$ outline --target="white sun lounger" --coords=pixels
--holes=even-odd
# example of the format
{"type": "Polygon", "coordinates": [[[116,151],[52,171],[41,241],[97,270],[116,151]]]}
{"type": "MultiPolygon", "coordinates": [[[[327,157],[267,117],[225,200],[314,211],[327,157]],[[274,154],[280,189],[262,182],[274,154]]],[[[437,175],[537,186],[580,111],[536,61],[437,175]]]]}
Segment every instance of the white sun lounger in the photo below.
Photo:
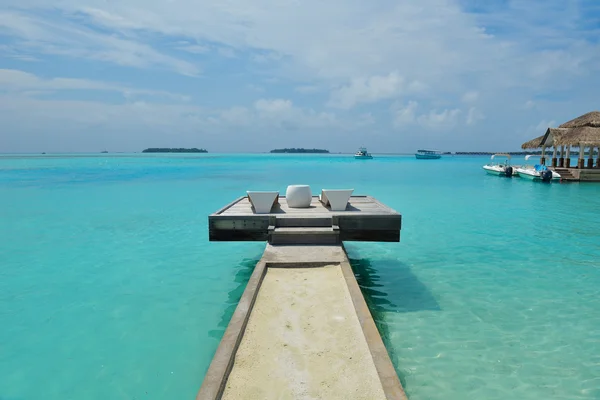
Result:
{"type": "Polygon", "coordinates": [[[319,199],[325,206],[330,206],[331,211],[343,211],[346,209],[349,199],[353,193],[354,189],[323,189],[319,199]]]}
{"type": "Polygon", "coordinates": [[[274,205],[278,204],[278,200],[279,194],[277,191],[247,191],[248,197],[250,202],[254,209],[254,212],[258,214],[268,214],[271,210],[274,205]]]}

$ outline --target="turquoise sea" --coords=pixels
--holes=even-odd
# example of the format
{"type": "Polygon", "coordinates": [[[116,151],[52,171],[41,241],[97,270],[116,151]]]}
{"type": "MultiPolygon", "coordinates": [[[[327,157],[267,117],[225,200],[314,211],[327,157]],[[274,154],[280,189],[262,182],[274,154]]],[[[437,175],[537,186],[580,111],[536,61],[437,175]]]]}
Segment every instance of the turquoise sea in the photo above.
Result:
{"type": "Polygon", "coordinates": [[[133,399],[193,399],[225,328],[264,245],[260,243],[209,243],[206,216],[250,189],[282,191],[290,184],[310,184],[316,194],[322,187],[353,187],[357,194],[371,194],[403,214],[401,243],[346,243],[353,266],[410,399],[600,399],[600,184],[548,184],[489,176],[481,168],[489,157],[450,157],[426,162],[410,156],[380,156],[368,161],[340,155],[120,155],[0,156],[0,400],[133,399]]]}

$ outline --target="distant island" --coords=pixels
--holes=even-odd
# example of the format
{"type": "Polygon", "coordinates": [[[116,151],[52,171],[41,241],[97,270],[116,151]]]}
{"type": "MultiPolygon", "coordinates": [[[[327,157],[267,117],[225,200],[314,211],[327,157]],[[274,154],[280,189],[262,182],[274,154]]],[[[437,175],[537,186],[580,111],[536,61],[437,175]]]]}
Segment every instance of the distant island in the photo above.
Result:
{"type": "Polygon", "coordinates": [[[293,148],[285,148],[283,149],[275,149],[270,151],[270,153],[313,153],[328,154],[329,152],[328,150],[322,149],[315,149],[293,148]]]}
{"type": "Polygon", "coordinates": [[[209,152],[205,149],[191,148],[150,148],[143,150],[142,153],[207,153],[209,152]]]}
{"type": "MultiPolygon", "coordinates": [[[[487,155],[500,154],[498,153],[505,154],[509,154],[515,156],[536,155],[540,155],[542,154],[541,150],[533,150],[531,151],[524,151],[502,152],[455,152],[454,155],[487,155]]],[[[571,150],[570,153],[571,157],[578,156],[580,151],[576,150],[571,150]]],[[[552,150],[546,150],[546,156],[551,158],[552,154],[552,150]]],[[[587,151],[583,154],[589,155],[589,151],[587,151]]],[[[597,154],[597,151],[594,151],[594,155],[597,154]]]]}
{"type": "Polygon", "coordinates": [[[502,153],[502,154],[519,155],[537,155],[541,154],[541,151],[514,151],[512,152],[456,152],[453,154],[458,155],[490,155],[502,153]]]}

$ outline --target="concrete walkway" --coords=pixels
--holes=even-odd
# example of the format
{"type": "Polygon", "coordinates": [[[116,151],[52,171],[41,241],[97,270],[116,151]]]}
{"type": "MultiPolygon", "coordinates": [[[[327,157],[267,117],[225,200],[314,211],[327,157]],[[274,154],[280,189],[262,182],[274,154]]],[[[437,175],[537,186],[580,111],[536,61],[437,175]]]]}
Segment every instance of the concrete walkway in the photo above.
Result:
{"type": "Polygon", "coordinates": [[[249,319],[244,336],[236,354],[233,368],[227,381],[223,399],[357,399],[374,400],[386,398],[374,363],[353,305],[340,264],[316,267],[268,268],[249,319]]]}
{"type": "Polygon", "coordinates": [[[277,246],[267,245],[262,258],[256,266],[211,363],[197,396],[197,400],[246,399],[331,399],[406,400],[406,396],[353,273],[343,246],[295,245],[277,246]]]}

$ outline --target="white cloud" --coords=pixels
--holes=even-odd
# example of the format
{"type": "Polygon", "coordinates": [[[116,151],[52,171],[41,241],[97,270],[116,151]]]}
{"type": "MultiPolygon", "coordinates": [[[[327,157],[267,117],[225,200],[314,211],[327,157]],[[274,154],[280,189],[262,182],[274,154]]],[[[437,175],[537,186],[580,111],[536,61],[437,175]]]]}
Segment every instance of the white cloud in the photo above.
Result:
{"type": "Polygon", "coordinates": [[[373,76],[369,78],[358,78],[352,79],[349,85],[340,88],[332,92],[330,102],[327,104],[333,107],[348,109],[360,103],[372,103],[380,100],[394,98],[401,94],[404,85],[404,79],[396,72],[392,72],[385,76],[373,76]]]}
{"type": "Polygon", "coordinates": [[[414,101],[409,101],[407,105],[403,107],[400,103],[395,103],[392,107],[393,125],[396,127],[402,127],[414,123],[416,119],[416,111],[418,107],[418,103],[414,101]]]}
{"type": "MultiPolygon", "coordinates": [[[[348,4],[342,0],[281,3],[274,0],[258,0],[250,4],[242,0],[208,1],[181,0],[174,2],[151,0],[126,0],[115,2],[100,0],[62,0],[51,5],[62,13],[60,24],[50,18],[32,17],[35,23],[27,29],[27,34],[36,33],[34,40],[65,47],[63,41],[79,37],[57,27],[67,25],[72,31],[74,16],[109,31],[103,35],[93,30],[97,37],[112,38],[115,31],[121,35],[118,39],[148,45],[156,34],[192,40],[202,46],[203,41],[232,49],[254,52],[253,57],[272,63],[281,63],[286,72],[341,82],[362,77],[381,76],[400,68],[403,77],[410,82],[416,81],[433,88],[460,85],[467,75],[484,76],[500,85],[514,80],[531,86],[530,78],[546,80],[561,74],[579,74],[600,59],[597,43],[581,40],[585,30],[575,29],[586,16],[586,8],[573,6],[566,13],[562,1],[550,0],[541,5],[513,1],[504,6],[492,8],[492,12],[471,13],[462,8],[463,2],[456,0],[422,0],[418,5],[411,2],[387,2],[374,4],[365,0],[348,4]],[[503,34],[491,35],[485,32],[501,26],[503,34]]],[[[148,58],[147,63],[169,65],[182,73],[195,74],[198,67],[173,58],[159,60],[166,54],[147,54],[140,48],[138,57],[148,58]]],[[[48,9],[47,0],[5,0],[5,6],[18,8],[28,16],[48,9]]],[[[118,55],[110,56],[128,66],[131,62],[121,45],[102,43],[96,38],[94,46],[107,53],[106,47],[114,47],[118,55]]],[[[80,43],[73,50],[83,47],[85,57],[94,57],[89,47],[80,43]]],[[[14,28],[12,34],[27,36],[24,30],[14,28]]],[[[25,15],[10,12],[11,19],[25,15]]]]}
{"type": "Polygon", "coordinates": [[[154,66],[169,69],[184,75],[194,76],[200,73],[200,69],[196,65],[159,52],[149,45],[135,40],[123,38],[116,35],[103,34],[66,21],[58,23],[37,17],[14,12],[0,11],[0,32],[10,33],[14,37],[20,39],[18,43],[21,48],[40,53],[95,60],[133,67],[149,67],[154,66]]]}
{"type": "Polygon", "coordinates": [[[219,123],[221,121],[236,126],[246,126],[250,124],[252,120],[253,116],[247,108],[243,107],[232,107],[232,108],[224,110],[219,113],[220,120],[215,118],[215,122],[219,123]]]}
{"type": "Polygon", "coordinates": [[[295,88],[294,90],[299,93],[306,94],[308,94],[315,93],[319,91],[319,87],[312,85],[303,85],[305,86],[300,86],[295,88]]]}
{"type": "Polygon", "coordinates": [[[210,48],[209,47],[195,44],[183,44],[178,46],[175,48],[181,50],[194,54],[204,54],[209,52],[210,48]]]}
{"type": "Polygon", "coordinates": [[[470,92],[466,92],[462,97],[462,101],[466,103],[472,103],[477,101],[479,97],[479,93],[476,91],[468,91],[470,92]]]}
{"type": "Polygon", "coordinates": [[[407,105],[404,106],[398,103],[393,104],[391,109],[393,121],[393,125],[398,128],[413,124],[419,125],[424,128],[428,129],[449,128],[454,127],[458,121],[458,117],[461,113],[461,109],[446,109],[439,111],[434,109],[426,113],[418,114],[419,104],[415,101],[409,101],[407,105]]]}
{"type": "Polygon", "coordinates": [[[0,91],[22,93],[26,93],[30,95],[68,90],[87,91],[91,90],[96,91],[117,92],[128,98],[143,95],[162,97],[174,100],[187,101],[190,99],[186,96],[160,91],[139,89],[115,83],[97,81],[85,79],[65,78],[51,78],[43,79],[33,74],[18,70],[4,69],[0,69],[0,91]]]}
{"type": "Polygon", "coordinates": [[[535,107],[536,105],[535,101],[529,100],[524,104],[524,108],[527,109],[531,109],[535,107]]]}
{"type": "Polygon", "coordinates": [[[291,136],[284,134],[290,130],[302,132],[301,138],[316,145],[322,142],[328,145],[339,142],[344,133],[365,126],[364,118],[338,120],[335,114],[296,107],[287,100],[260,100],[252,107],[237,106],[224,109],[209,109],[187,104],[150,103],[138,101],[121,104],[109,104],[93,101],[48,100],[17,95],[0,95],[0,118],[3,122],[3,133],[0,137],[0,147],[14,151],[97,151],[105,149],[114,149],[123,151],[138,151],[146,147],[198,146],[231,151],[265,151],[279,143],[284,146],[290,144],[291,136]],[[44,126],[40,134],[39,126],[44,126]]]}
{"type": "Polygon", "coordinates": [[[235,52],[233,49],[224,47],[219,47],[218,50],[219,55],[220,55],[227,58],[235,58],[236,56],[235,52]]]}
{"type": "Polygon", "coordinates": [[[418,81],[413,81],[408,84],[407,88],[407,92],[410,93],[417,94],[421,93],[421,94],[431,90],[431,88],[426,84],[422,82],[418,81]]]}
{"type": "MultiPolygon", "coordinates": [[[[185,103],[173,104],[172,99],[182,100],[177,95],[161,92],[127,87],[114,83],[72,78],[41,78],[36,75],[17,70],[0,70],[0,118],[5,132],[17,132],[34,130],[43,125],[44,136],[56,138],[61,130],[70,131],[73,136],[78,132],[87,132],[91,135],[98,135],[97,130],[100,126],[101,131],[113,129],[117,132],[126,132],[135,138],[141,132],[152,132],[158,137],[162,134],[176,131],[188,136],[206,130],[228,134],[240,127],[249,132],[259,130],[275,133],[292,129],[306,130],[333,129],[344,131],[365,125],[365,116],[339,121],[335,114],[316,111],[310,108],[296,107],[291,100],[278,98],[270,99],[266,98],[255,101],[251,107],[236,106],[220,109],[210,109],[185,103]],[[47,96],[40,98],[35,94],[46,94],[64,90],[87,91],[105,91],[122,93],[127,101],[121,104],[110,104],[92,101],[57,100],[47,96]],[[171,102],[147,102],[135,98],[144,95],[159,96],[171,102]]],[[[125,137],[114,136],[113,140],[125,145],[131,141],[125,137]]],[[[73,144],[81,146],[82,137],[72,137],[73,144]]],[[[6,140],[17,141],[21,134],[7,136],[6,140]]],[[[91,144],[97,141],[91,136],[86,138],[91,144]]],[[[168,141],[168,137],[163,139],[163,144],[168,141]]]]}
{"type": "MultiPolygon", "coordinates": [[[[489,126],[490,131],[506,132],[509,126],[535,127],[540,116],[574,115],[595,107],[600,76],[600,46],[593,25],[594,14],[587,9],[589,2],[573,0],[566,9],[563,1],[549,0],[543,3],[511,1],[499,6],[480,1],[481,12],[468,12],[460,0],[423,0],[419,2],[318,1],[286,2],[259,0],[251,4],[241,0],[214,1],[106,0],[60,0],[50,5],[47,0],[4,0],[0,16],[1,52],[6,57],[47,62],[56,70],[56,59],[70,62],[77,59],[120,66],[159,70],[193,77],[201,73],[203,61],[214,85],[226,81],[243,88],[250,82],[264,82],[266,97],[278,97],[333,88],[328,104],[341,110],[336,114],[320,113],[314,105],[300,108],[295,98],[247,105],[242,112],[234,107],[249,102],[230,90],[218,98],[223,107],[202,119],[209,124],[227,124],[226,119],[278,126],[282,121],[299,126],[342,126],[344,118],[364,114],[362,106],[382,103],[386,109],[394,101],[393,125],[412,124],[415,132],[427,132],[439,126],[474,125],[483,115],[480,110],[495,109],[499,123],[489,126]],[[522,111],[535,105],[527,99],[552,97],[552,89],[560,93],[565,102],[539,100],[535,106],[536,113],[522,111]],[[233,55],[237,58],[214,60],[233,55]],[[297,86],[307,82],[314,86],[297,86]]],[[[134,91],[108,77],[89,79],[78,70],[77,80],[65,75],[57,81],[46,79],[26,87],[25,76],[20,90],[4,82],[3,89],[30,94],[59,90],[134,91]]],[[[202,90],[203,80],[190,80],[189,91],[206,103],[211,94],[202,90]]],[[[165,80],[151,83],[162,90],[172,82],[165,80]]],[[[187,125],[190,117],[178,117],[174,120],[187,125]]],[[[501,135],[503,141],[510,142],[510,135],[501,135]]],[[[139,103],[136,110],[151,106],[139,103]]],[[[302,101],[314,99],[307,95],[302,101]]],[[[493,141],[491,133],[485,140],[493,141]]]]}
{"type": "Polygon", "coordinates": [[[25,53],[20,49],[4,44],[0,46],[0,55],[17,60],[29,62],[38,62],[39,59],[29,54],[25,53]]]}
{"type": "Polygon", "coordinates": [[[458,118],[462,111],[458,109],[446,109],[442,111],[432,110],[429,113],[421,115],[417,118],[419,124],[423,125],[422,126],[434,129],[443,128],[451,128],[455,126],[457,122],[458,118]]]}
{"type": "Polygon", "coordinates": [[[249,111],[253,114],[252,121],[252,125],[257,126],[269,126],[287,129],[314,128],[326,127],[342,129],[347,129],[355,120],[348,120],[343,123],[338,120],[334,113],[319,112],[312,109],[305,109],[294,106],[292,101],[288,99],[259,99],[254,104],[254,109],[249,111]]]}
{"type": "Polygon", "coordinates": [[[535,130],[541,132],[540,135],[544,133],[549,127],[556,127],[556,122],[553,120],[548,120],[550,121],[545,120],[541,120],[535,127],[535,130]]]}
{"type": "Polygon", "coordinates": [[[523,129],[518,132],[519,134],[517,138],[519,146],[523,142],[528,141],[536,137],[543,135],[549,127],[557,127],[555,120],[544,120],[546,119],[540,121],[536,124],[532,124],[523,129]]]}
{"type": "Polygon", "coordinates": [[[475,107],[471,107],[468,112],[467,117],[466,124],[469,125],[475,125],[477,122],[485,119],[485,115],[475,107]]]}
{"type": "Polygon", "coordinates": [[[291,111],[293,107],[293,103],[289,100],[283,99],[260,99],[255,102],[254,106],[257,111],[270,114],[278,114],[287,113],[291,111]]]}
{"type": "Polygon", "coordinates": [[[265,88],[261,86],[251,83],[250,83],[246,85],[246,88],[252,91],[260,93],[265,92],[265,88]]]}

